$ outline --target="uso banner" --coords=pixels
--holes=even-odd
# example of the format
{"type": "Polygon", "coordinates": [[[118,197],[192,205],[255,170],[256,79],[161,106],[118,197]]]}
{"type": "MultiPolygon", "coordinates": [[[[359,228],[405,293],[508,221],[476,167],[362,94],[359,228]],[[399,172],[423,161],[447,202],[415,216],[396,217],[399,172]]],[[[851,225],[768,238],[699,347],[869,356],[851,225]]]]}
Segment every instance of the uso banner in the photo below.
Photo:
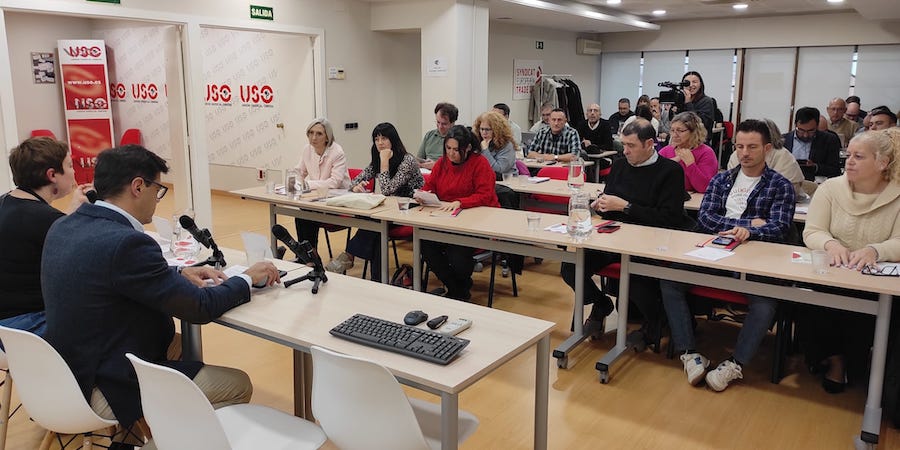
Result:
{"type": "Polygon", "coordinates": [[[93,181],[93,172],[97,154],[102,151],[113,146],[113,133],[110,103],[106,47],[103,40],[59,40],[58,44],[67,131],[73,162],[75,166],[75,176],[78,183],[86,183],[93,181]]]}

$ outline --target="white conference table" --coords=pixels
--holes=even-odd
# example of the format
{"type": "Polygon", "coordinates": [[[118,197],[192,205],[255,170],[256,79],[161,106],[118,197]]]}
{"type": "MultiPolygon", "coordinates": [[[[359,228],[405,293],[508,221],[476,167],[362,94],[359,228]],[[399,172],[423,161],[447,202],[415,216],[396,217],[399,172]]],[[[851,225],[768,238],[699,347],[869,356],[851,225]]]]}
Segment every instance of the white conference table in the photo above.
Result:
{"type": "MultiPolygon", "coordinates": [[[[309,394],[312,380],[308,353],[310,346],[316,345],[346,354],[373,360],[385,366],[403,383],[440,396],[442,415],[442,449],[457,449],[458,413],[458,397],[461,392],[516,356],[531,348],[536,348],[535,386],[534,449],[547,449],[550,332],[555,324],[542,320],[462,302],[450,301],[444,298],[352,277],[329,273],[327,283],[322,284],[317,294],[311,294],[311,282],[302,282],[287,288],[279,286],[254,291],[250,302],[228,311],[216,323],[290,347],[294,350],[295,412],[302,417],[312,418],[309,394]],[[472,327],[457,336],[472,341],[447,367],[337,338],[329,334],[330,329],[358,312],[401,323],[407,311],[419,309],[434,317],[445,314],[452,319],[463,317],[473,319],[472,327]]],[[[290,264],[293,269],[283,280],[293,279],[306,273],[310,268],[277,260],[278,265],[290,264]]],[[[230,256],[237,262],[240,256],[230,256]]]]}
{"type": "MultiPolygon", "coordinates": [[[[664,252],[657,251],[655,242],[658,232],[656,228],[624,224],[619,231],[586,241],[583,246],[590,249],[622,254],[619,298],[628,298],[629,274],[633,274],[706,286],[721,288],[795,302],[875,315],[876,321],[868,395],[862,425],[860,440],[870,444],[877,443],[881,424],[881,401],[888,336],[893,296],[900,296],[900,283],[896,278],[869,276],[848,269],[832,268],[824,275],[814,273],[810,264],[791,262],[792,252],[809,252],[805,247],[756,241],[749,241],[736,248],[733,255],[716,261],[703,260],[684,254],[697,248],[696,244],[706,241],[711,235],[673,230],[668,240],[668,250],[664,252]],[[878,294],[878,302],[809,290],[809,284],[854,290],[878,294]],[[739,273],[739,278],[698,272],[683,266],[670,267],[631,260],[637,257],[668,263],[697,266],[739,273]],[[788,286],[776,284],[758,277],[787,282],[788,286]]],[[[626,333],[627,329],[628,302],[619,302],[617,338],[615,346],[595,364],[603,384],[609,381],[609,367],[627,351],[626,333]]]]}
{"type": "MultiPolygon", "coordinates": [[[[574,244],[568,234],[550,232],[543,229],[553,224],[565,223],[566,217],[554,214],[541,214],[541,230],[536,232],[527,231],[526,211],[487,207],[479,207],[462,210],[457,217],[432,217],[430,213],[436,209],[418,207],[405,212],[390,208],[376,214],[372,217],[388,222],[406,225],[413,227],[413,250],[414,290],[421,290],[421,240],[441,242],[507,253],[541,258],[575,264],[576,270],[575,281],[574,333],[552,352],[560,368],[567,368],[569,352],[587,337],[583,328],[584,251],[582,247],[574,244]]],[[[595,216],[592,220],[599,222],[599,218],[595,216]]]]}
{"type": "MultiPolygon", "coordinates": [[[[270,228],[275,225],[279,214],[308,220],[378,232],[382,235],[381,244],[381,279],[385,282],[389,281],[388,246],[388,227],[386,222],[371,219],[374,214],[387,209],[397,209],[396,198],[388,197],[383,204],[369,210],[330,206],[323,201],[318,201],[316,193],[304,194],[298,199],[289,199],[285,194],[267,193],[265,186],[260,186],[231,191],[242,198],[267,203],[269,207],[270,228]]],[[[274,235],[271,239],[273,252],[276,246],[274,235]]]]}
{"type": "MultiPolygon", "coordinates": [[[[519,194],[520,204],[520,208],[524,209],[528,206],[535,206],[554,210],[558,210],[562,215],[567,213],[567,204],[545,202],[537,200],[531,197],[533,194],[544,195],[549,195],[569,198],[573,191],[568,186],[567,180],[552,179],[538,183],[527,181],[527,177],[522,176],[518,176],[508,181],[497,181],[496,184],[505,186],[519,194]]],[[[598,192],[602,192],[605,186],[603,183],[597,183],[585,182],[580,190],[588,193],[591,198],[595,198],[598,192]]]]}

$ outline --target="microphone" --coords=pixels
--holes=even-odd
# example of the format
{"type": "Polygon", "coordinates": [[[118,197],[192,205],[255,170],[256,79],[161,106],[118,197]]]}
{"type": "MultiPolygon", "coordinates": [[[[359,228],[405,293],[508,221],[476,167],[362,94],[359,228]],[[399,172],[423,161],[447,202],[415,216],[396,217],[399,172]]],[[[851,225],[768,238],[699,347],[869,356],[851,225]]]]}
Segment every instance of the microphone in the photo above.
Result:
{"type": "Polygon", "coordinates": [[[193,218],[187,215],[183,215],[179,217],[179,222],[182,228],[186,230],[200,243],[206,248],[210,248],[215,245],[210,233],[207,229],[200,230],[197,226],[193,218]]]}
{"type": "Polygon", "coordinates": [[[271,230],[274,237],[286,245],[297,257],[300,261],[305,263],[310,262],[308,253],[304,249],[302,245],[293,238],[286,228],[279,224],[273,226],[271,230]]]}

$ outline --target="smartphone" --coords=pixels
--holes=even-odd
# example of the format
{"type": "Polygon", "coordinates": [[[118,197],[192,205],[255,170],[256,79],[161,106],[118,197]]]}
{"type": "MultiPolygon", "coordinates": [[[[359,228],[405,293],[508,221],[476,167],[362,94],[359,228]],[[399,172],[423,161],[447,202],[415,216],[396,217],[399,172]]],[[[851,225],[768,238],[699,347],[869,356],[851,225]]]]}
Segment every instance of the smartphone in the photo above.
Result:
{"type": "Polygon", "coordinates": [[[720,245],[725,246],[731,245],[735,240],[734,238],[725,236],[719,236],[712,241],[712,244],[720,245]]]}

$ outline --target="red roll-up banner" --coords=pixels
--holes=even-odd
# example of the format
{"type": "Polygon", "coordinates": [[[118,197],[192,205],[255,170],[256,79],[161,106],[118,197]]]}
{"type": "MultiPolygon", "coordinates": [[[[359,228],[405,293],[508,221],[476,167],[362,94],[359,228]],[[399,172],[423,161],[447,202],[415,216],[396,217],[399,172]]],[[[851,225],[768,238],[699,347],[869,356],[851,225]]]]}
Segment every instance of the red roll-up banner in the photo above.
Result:
{"type": "Polygon", "coordinates": [[[59,40],[58,44],[67,131],[77,183],[92,182],[96,157],[100,152],[113,146],[113,127],[110,103],[106,46],[103,40],[59,40]]]}

